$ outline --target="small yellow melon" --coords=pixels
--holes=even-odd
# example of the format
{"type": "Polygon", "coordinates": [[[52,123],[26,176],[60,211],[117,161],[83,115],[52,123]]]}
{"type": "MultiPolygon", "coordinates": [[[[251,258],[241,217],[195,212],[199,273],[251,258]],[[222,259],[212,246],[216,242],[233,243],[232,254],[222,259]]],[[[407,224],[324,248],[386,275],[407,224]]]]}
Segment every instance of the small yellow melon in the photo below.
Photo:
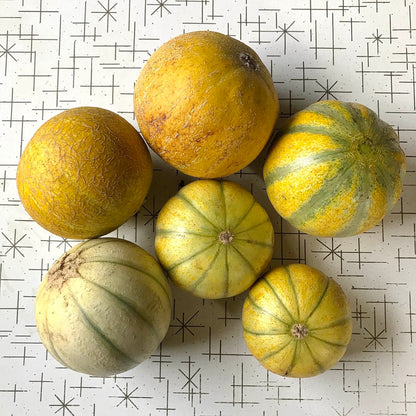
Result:
{"type": "Polygon", "coordinates": [[[271,75],[257,54],[249,46],[229,36],[211,31],[196,31],[177,36],[164,44],[154,52],[141,71],[135,86],[134,107],[137,120],[142,134],[149,145],[162,159],[183,173],[200,178],[215,178],[227,176],[245,167],[255,159],[268,141],[278,116],[279,107],[277,95],[271,75]]]}
{"type": "Polygon", "coordinates": [[[244,338],[249,349],[253,355],[265,368],[278,375],[299,378],[315,376],[327,370],[336,364],[345,353],[352,334],[352,319],[348,301],[342,289],[333,279],[326,276],[320,271],[304,264],[293,264],[272,269],[251,288],[243,305],[242,320],[244,338]]]}
{"type": "Polygon", "coordinates": [[[240,185],[231,181],[197,180],[185,186],[163,206],[159,214],[156,226],[155,248],[158,259],[176,285],[196,296],[209,299],[224,298],[234,296],[248,289],[265,270],[271,261],[274,244],[274,231],[268,214],[247,190],[240,185]]]}
{"type": "Polygon", "coordinates": [[[136,129],[122,117],[111,111],[95,107],[79,107],[62,112],[48,120],[37,130],[25,149],[19,162],[16,179],[17,187],[23,206],[32,218],[47,230],[62,237],[82,239],[96,237],[107,233],[117,228],[138,211],[142,204],[151,184],[153,169],[152,162],[148,148],[136,129]]]}

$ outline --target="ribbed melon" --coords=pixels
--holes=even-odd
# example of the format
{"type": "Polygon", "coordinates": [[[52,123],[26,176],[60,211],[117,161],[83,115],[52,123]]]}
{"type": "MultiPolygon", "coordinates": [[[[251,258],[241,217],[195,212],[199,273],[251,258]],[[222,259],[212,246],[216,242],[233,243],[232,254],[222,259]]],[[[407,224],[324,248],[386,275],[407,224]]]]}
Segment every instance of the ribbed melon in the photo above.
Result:
{"type": "Polygon", "coordinates": [[[236,295],[249,288],[266,268],[272,257],[274,238],[274,231],[267,213],[248,191],[241,186],[230,181],[200,180],[192,182],[184,187],[163,206],[157,219],[155,245],[157,257],[176,285],[202,298],[224,298],[236,295]]]}
{"type": "Polygon", "coordinates": [[[335,101],[321,101],[310,106],[293,116],[273,145],[267,157],[264,169],[264,177],[268,196],[274,207],[280,215],[296,228],[311,235],[329,237],[338,237],[356,235],[373,227],[390,211],[400,196],[402,188],[402,181],[405,171],[405,156],[400,146],[397,135],[392,128],[368,108],[360,104],[335,101]]]}
{"type": "Polygon", "coordinates": [[[152,256],[135,244],[125,240],[109,238],[91,240],[78,244],[58,259],[45,276],[39,288],[36,299],[35,310],[37,327],[41,340],[51,355],[63,365],[76,371],[92,375],[106,376],[122,372],[135,367],[153,353],[165,336],[170,323],[172,303],[170,287],[161,267],[152,256]]]}
{"type": "Polygon", "coordinates": [[[352,321],[350,309],[346,296],[338,284],[318,270],[303,264],[293,264],[272,269],[251,288],[243,305],[242,320],[244,338],[249,349],[253,355],[265,368],[279,375],[291,377],[310,377],[322,373],[337,363],[345,353],[352,334],[352,321]]]}

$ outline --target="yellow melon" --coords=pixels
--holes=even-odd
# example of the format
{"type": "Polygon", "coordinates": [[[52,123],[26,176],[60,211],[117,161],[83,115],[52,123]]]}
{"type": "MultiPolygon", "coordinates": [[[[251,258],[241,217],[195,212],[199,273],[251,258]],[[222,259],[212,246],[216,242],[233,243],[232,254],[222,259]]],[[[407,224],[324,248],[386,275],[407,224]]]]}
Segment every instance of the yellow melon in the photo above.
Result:
{"type": "Polygon", "coordinates": [[[342,289],[333,279],[326,276],[319,270],[303,264],[294,264],[274,268],[256,283],[250,290],[243,305],[242,320],[244,338],[249,349],[255,358],[268,370],[279,375],[298,378],[315,376],[334,366],[344,356],[352,334],[352,319],[349,303],[342,289]]]}
{"type": "Polygon", "coordinates": [[[135,128],[123,118],[111,111],[95,107],[79,107],[62,112],[48,120],[37,130],[25,149],[19,162],[16,179],[18,191],[24,208],[34,220],[47,230],[57,235],[68,238],[93,238],[107,233],[117,228],[138,211],[143,202],[151,184],[153,169],[150,154],[145,143],[135,128]]]}
{"type": "Polygon", "coordinates": [[[265,270],[271,261],[274,244],[274,231],[268,214],[247,190],[235,182],[210,180],[198,180],[186,185],[164,205],[159,214],[156,226],[155,247],[158,259],[176,285],[198,297],[213,299],[224,298],[237,295],[248,289],[265,270]]]}
{"type": "Polygon", "coordinates": [[[180,35],[163,44],[150,58],[142,69],[135,86],[134,107],[137,120],[143,136],[152,149],[169,164],[185,174],[201,178],[216,178],[229,175],[245,167],[255,159],[267,143],[276,122],[279,108],[277,95],[271,75],[257,54],[248,46],[232,37],[210,31],[197,31],[180,35]]]}

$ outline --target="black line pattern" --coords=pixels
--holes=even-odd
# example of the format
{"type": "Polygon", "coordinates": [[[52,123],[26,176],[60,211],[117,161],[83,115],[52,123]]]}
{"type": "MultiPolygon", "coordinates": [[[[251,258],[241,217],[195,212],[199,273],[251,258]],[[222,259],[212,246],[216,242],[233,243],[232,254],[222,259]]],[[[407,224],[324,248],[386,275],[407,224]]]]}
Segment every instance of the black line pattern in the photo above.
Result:
{"type": "MultiPolygon", "coordinates": [[[[0,0],[0,397],[2,415],[30,415],[93,416],[116,415],[211,416],[246,415],[277,416],[285,414],[319,416],[391,415],[410,416],[416,414],[416,323],[415,319],[416,201],[416,4],[415,0],[300,0],[289,2],[270,0],[77,0],[57,3],[51,0],[0,0]],[[243,41],[255,49],[270,70],[280,98],[282,121],[317,100],[332,99],[356,101],[371,107],[396,130],[407,157],[407,170],[402,198],[381,223],[363,235],[342,239],[312,238],[293,229],[274,212],[267,198],[260,174],[266,149],[253,164],[229,178],[244,185],[268,211],[274,223],[276,246],[271,266],[296,262],[315,266],[336,279],[349,296],[354,324],[352,341],[344,358],[329,371],[313,379],[299,380],[278,377],[262,368],[250,354],[242,339],[240,313],[245,294],[225,300],[209,301],[194,298],[173,287],[175,303],[169,334],[150,358],[132,371],[109,378],[83,376],[61,366],[46,352],[37,335],[34,317],[34,301],[38,285],[53,261],[77,242],[48,234],[26,215],[15,188],[16,168],[22,151],[36,129],[46,120],[61,111],[79,105],[98,105],[115,111],[137,127],[132,109],[133,87],[140,70],[156,48],[174,35],[195,30],[216,30],[243,41]]],[[[141,211],[110,235],[132,240],[154,255],[153,239],[158,212],[169,197],[191,180],[154,158],[154,183],[141,211]]]]}

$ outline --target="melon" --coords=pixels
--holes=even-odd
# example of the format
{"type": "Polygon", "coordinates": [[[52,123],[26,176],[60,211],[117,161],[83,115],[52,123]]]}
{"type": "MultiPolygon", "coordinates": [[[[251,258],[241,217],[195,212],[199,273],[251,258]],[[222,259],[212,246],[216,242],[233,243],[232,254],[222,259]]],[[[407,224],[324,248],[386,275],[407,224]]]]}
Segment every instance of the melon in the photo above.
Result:
{"type": "Polygon", "coordinates": [[[218,178],[227,176],[247,166],[257,157],[266,144],[272,132],[279,113],[278,97],[270,73],[255,51],[247,45],[232,37],[213,31],[195,31],[177,36],[161,45],[151,56],[142,69],[135,84],[134,99],[134,110],[141,133],[151,148],[167,163],[185,174],[200,178],[218,178]]]}
{"type": "Polygon", "coordinates": [[[273,255],[274,239],[274,231],[268,214],[247,190],[235,182],[211,180],[196,180],[185,186],[175,195],[168,200],[159,213],[156,226],[155,248],[158,259],[175,285],[198,297],[210,299],[226,298],[237,295],[249,288],[268,266],[273,255]]]}
{"type": "Polygon", "coordinates": [[[153,166],[149,150],[137,130],[123,118],[114,112],[96,107],[78,107],[61,112],[44,123],[35,133],[27,145],[20,159],[17,171],[16,182],[21,201],[28,214],[39,224],[51,233],[65,238],[84,239],[97,237],[108,233],[119,227],[139,210],[150,188],[153,171],[153,166]]]}
{"type": "Polygon", "coordinates": [[[41,341],[53,357],[61,364],[75,371],[91,375],[106,376],[120,373],[136,367],[150,356],[157,348],[166,335],[171,320],[172,298],[170,287],[162,269],[155,259],[143,249],[129,241],[113,238],[100,238],[86,241],[78,244],[68,251],[55,262],[44,277],[37,293],[35,305],[36,324],[41,341]]]}
{"type": "Polygon", "coordinates": [[[347,297],[339,284],[316,269],[304,264],[292,264],[273,268],[250,289],[243,305],[242,318],[243,333],[248,349],[261,365],[271,372],[283,376],[300,378],[315,376],[331,368],[344,356],[352,336],[352,317],[347,297]]]}
{"type": "Polygon", "coordinates": [[[297,113],[292,117],[276,139],[269,152],[264,167],[264,178],[269,199],[278,213],[296,229],[315,236],[328,237],[347,237],[364,232],[377,225],[393,207],[401,195],[403,178],[405,173],[405,155],[399,144],[398,137],[392,127],[382,120],[370,109],[360,104],[328,100],[315,103],[297,113]]]}

